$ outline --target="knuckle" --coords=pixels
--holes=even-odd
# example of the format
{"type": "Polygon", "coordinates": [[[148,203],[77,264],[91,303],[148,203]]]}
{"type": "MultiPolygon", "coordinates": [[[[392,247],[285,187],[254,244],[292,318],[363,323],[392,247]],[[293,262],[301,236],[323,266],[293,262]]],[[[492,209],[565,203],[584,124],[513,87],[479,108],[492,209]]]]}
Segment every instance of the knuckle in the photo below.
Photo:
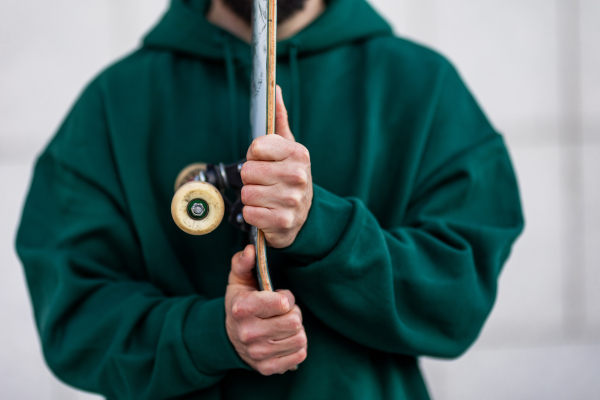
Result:
{"type": "Polygon", "coordinates": [[[289,230],[293,228],[294,224],[294,219],[292,215],[290,214],[284,219],[284,223],[283,227],[285,230],[289,230]]]}
{"type": "Polygon", "coordinates": [[[280,213],[276,219],[276,223],[277,227],[283,230],[288,230],[292,228],[293,226],[294,221],[292,213],[280,213]]]}
{"type": "Polygon", "coordinates": [[[252,143],[249,149],[249,155],[251,155],[253,159],[254,159],[260,156],[262,149],[262,145],[261,147],[260,140],[262,138],[256,138],[252,143]]]}
{"type": "Polygon", "coordinates": [[[299,364],[303,362],[306,359],[307,355],[307,348],[306,346],[297,352],[297,364],[299,364]]]}
{"type": "Polygon", "coordinates": [[[241,343],[246,345],[247,344],[249,343],[249,337],[246,331],[244,330],[240,330],[238,333],[238,338],[241,343]]]}
{"type": "Polygon", "coordinates": [[[279,296],[279,306],[281,311],[285,313],[286,312],[289,310],[289,302],[288,298],[284,295],[283,294],[279,296]]]}
{"type": "Polygon", "coordinates": [[[301,153],[304,161],[309,162],[310,162],[310,153],[308,149],[304,146],[302,146],[302,150],[301,153]]]}
{"type": "Polygon", "coordinates": [[[302,195],[300,192],[296,191],[290,191],[287,196],[286,201],[286,205],[293,208],[297,208],[301,205],[302,201],[302,195]]]}
{"type": "Polygon", "coordinates": [[[257,367],[258,372],[261,374],[265,376],[269,376],[274,374],[276,373],[275,369],[272,365],[267,363],[263,363],[257,367]]]}
{"type": "Polygon", "coordinates": [[[293,294],[292,293],[289,289],[288,289],[278,289],[277,292],[278,293],[282,295],[288,296],[293,294]]]}
{"type": "Polygon", "coordinates": [[[246,315],[246,313],[245,309],[242,304],[241,305],[239,301],[234,303],[231,310],[232,316],[235,320],[239,320],[243,319],[246,315]]]}
{"type": "Polygon", "coordinates": [[[251,329],[245,328],[241,328],[238,334],[238,335],[240,342],[244,344],[248,344],[252,342],[257,338],[257,334],[251,329]]]}
{"type": "Polygon", "coordinates": [[[255,306],[251,297],[255,295],[255,293],[251,293],[250,296],[245,296],[235,301],[232,307],[232,314],[238,319],[242,320],[254,315],[255,311],[255,306]]]}
{"type": "Polygon", "coordinates": [[[247,353],[250,358],[255,361],[262,361],[268,358],[268,356],[266,352],[260,348],[258,347],[252,347],[248,349],[247,353]]]}
{"type": "Polygon", "coordinates": [[[301,144],[297,143],[295,144],[294,153],[294,157],[303,163],[309,163],[310,161],[310,154],[307,148],[301,144]]]}
{"type": "Polygon", "coordinates": [[[303,348],[307,346],[308,342],[307,337],[305,333],[303,333],[299,335],[298,342],[298,346],[301,348],[303,348]]]}
{"type": "Polygon", "coordinates": [[[303,186],[307,184],[308,182],[308,175],[304,169],[299,167],[294,171],[293,176],[293,180],[295,184],[303,186]]]}
{"type": "Polygon", "coordinates": [[[289,320],[290,328],[294,331],[299,332],[302,328],[303,327],[301,317],[297,314],[292,314],[289,316],[289,320]]]}

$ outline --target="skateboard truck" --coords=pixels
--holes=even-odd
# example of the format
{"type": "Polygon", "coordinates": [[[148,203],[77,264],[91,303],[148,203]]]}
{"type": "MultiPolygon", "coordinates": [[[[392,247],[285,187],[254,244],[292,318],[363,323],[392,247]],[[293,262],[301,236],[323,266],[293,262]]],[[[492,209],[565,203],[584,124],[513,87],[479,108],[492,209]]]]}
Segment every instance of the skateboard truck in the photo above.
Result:
{"type": "Polygon", "coordinates": [[[241,192],[243,185],[240,172],[245,159],[235,163],[226,165],[222,163],[216,164],[195,163],[190,165],[182,170],[176,179],[175,187],[176,191],[171,204],[172,215],[175,222],[183,231],[193,235],[203,235],[211,232],[219,226],[226,212],[228,216],[228,221],[235,227],[250,234],[250,241],[256,248],[256,259],[257,279],[261,290],[272,290],[266,259],[266,247],[264,235],[261,231],[250,225],[244,220],[242,210],[244,206],[241,200],[241,192]],[[232,190],[236,196],[235,201],[231,201],[225,194],[227,189],[232,190]]]}
{"type": "MultiPolygon", "coordinates": [[[[204,197],[210,197],[211,189],[204,185],[195,184],[186,186],[188,183],[197,182],[209,184],[220,192],[222,200],[217,201],[223,205],[216,208],[224,207],[224,214],[228,214],[228,221],[235,227],[245,232],[250,232],[251,226],[244,220],[242,210],[244,205],[241,200],[241,191],[243,184],[240,174],[241,168],[245,160],[242,160],[228,165],[220,164],[207,164],[199,163],[190,165],[183,170],[176,179],[176,194],[174,198],[181,199],[185,205],[186,213],[176,212],[173,217],[178,226],[190,227],[190,230],[199,229],[202,233],[184,231],[193,234],[202,234],[211,233],[204,228],[205,223],[195,223],[210,217],[213,211],[204,197]],[[187,192],[194,189],[197,198],[192,199],[182,192],[178,197],[177,193],[181,190],[187,192]],[[225,194],[226,189],[231,189],[236,195],[235,201],[230,200],[225,194]],[[207,191],[208,196],[202,193],[203,189],[207,191]]],[[[176,211],[183,210],[184,204],[177,204],[176,211]]],[[[211,225],[212,230],[216,228],[219,224],[211,225]]]]}

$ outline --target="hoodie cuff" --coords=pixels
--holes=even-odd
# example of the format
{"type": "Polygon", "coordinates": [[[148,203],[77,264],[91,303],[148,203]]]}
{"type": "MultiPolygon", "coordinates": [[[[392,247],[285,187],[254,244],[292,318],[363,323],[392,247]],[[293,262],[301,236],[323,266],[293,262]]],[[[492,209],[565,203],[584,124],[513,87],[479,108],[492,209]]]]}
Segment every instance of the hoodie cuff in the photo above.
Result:
{"type": "Polygon", "coordinates": [[[354,207],[353,203],[326,190],[317,185],[313,185],[313,201],[305,223],[293,243],[289,246],[279,250],[284,255],[306,265],[323,259],[334,249],[346,230],[352,218],[354,207]]]}
{"type": "Polygon", "coordinates": [[[224,297],[211,300],[196,302],[190,310],[184,325],[183,340],[197,369],[202,373],[209,375],[218,375],[232,369],[253,369],[244,362],[238,354],[229,339],[225,327],[225,312],[224,297]]]}

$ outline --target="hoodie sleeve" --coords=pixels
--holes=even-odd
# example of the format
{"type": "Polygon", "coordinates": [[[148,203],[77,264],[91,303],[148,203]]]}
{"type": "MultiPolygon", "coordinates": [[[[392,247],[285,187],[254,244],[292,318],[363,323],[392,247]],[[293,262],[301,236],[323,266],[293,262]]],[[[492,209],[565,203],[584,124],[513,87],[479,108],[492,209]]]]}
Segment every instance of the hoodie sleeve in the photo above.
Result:
{"type": "Polygon", "coordinates": [[[123,193],[115,170],[108,140],[99,85],[95,82],[83,95],[46,151],[38,160],[15,246],[23,262],[45,358],[49,367],[61,380],[78,388],[102,394],[108,398],[153,399],[169,398],[204,389],[209,390],[231,369],[248,367],[236,353],[226,334],[223,297],[209,300],[193,294],[178,297],[164,293],[145,277],[143,258],[136,235],[128,218],[123,193]]]}
{"type": "Polygon", "coordinates": [[[315,184],[313,203],[306,222],[293,244],[281,251],[291,265],[285,269],[290,288],[305,306],[330,328],[362,345],[385,352],[418,356],[454,357],[464,352],[477,336],[494,303],[500,270],[523,226],[518,189],[509,157],[501,137],[495,133],[454,69],[449,67],[440,83],[439,95],[421,154],[416,159],[419,166],[408,195],[408,206],[403,210],[405,199],[398,199],[390,220],[398,221],[391,228],[389,220],[379,221],[360,199],[342,198],[315,184]]]}

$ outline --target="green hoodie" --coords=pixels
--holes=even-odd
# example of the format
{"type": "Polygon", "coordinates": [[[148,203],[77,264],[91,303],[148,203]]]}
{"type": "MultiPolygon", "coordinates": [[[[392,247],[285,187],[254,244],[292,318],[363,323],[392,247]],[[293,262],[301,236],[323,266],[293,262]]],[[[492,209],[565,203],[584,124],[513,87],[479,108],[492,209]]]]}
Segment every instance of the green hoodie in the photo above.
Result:
{"type": "Polygon", "coordinates": [[[499,272],[523,226],[516,182],[506,148],[451,65],[438,54],[392,35],[390,28],[363,0],[331,0],[325,13],[299,34],[278,44],[278,77],[289,112],[293,134],[310,150],[315,196],[308,218],[294,243],[284,250],[268,250],[275,287],[291,289],[301,307],[309,343],[308,359],[294,372],[264,378],[241,360],[226,336],[224,298],[231,257],[247,243],[247,236],[224,222],[213,233],[198,238],[181,232],[170,218],[174,179],[182,168],[193,162],[233,162],[245,156],[249,141],[250,46],[208,23],[203,16],[209,0],[173,0],[169,11],[136,52],[106,70],[89,85],[38,162],[17,239],[17,249],[24,266],[46,362],[60,379],[79,388],[119,399],[428,399],[417,361],[417,356],[457,357],[473,343],[493,305],[499,272]]]}

